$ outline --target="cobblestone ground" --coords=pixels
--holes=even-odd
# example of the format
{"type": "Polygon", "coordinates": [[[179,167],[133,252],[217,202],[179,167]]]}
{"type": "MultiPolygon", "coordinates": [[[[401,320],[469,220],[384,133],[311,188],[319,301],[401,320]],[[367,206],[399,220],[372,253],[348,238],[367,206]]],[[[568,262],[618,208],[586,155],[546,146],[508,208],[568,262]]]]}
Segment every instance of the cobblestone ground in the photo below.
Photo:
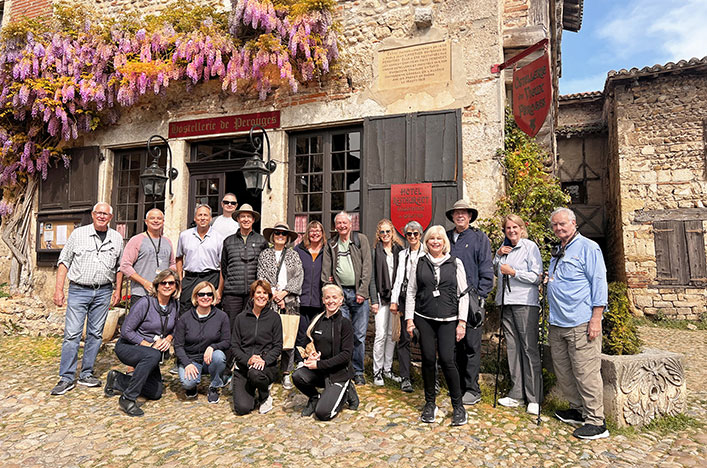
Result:
{"type": "MultiPolygon", "coordinates": [[[[408,396],[393,388],[365,386],[360,389],[362,404],[357,412],[346,410],[332,422],[324,423],[298,416],[306,400],[295,391],[287,392],[276,384],[274,390],[275,409],[267,415],[236,416],[230,411],[228,392],[217,405],[209,405],[202,391],[197,401],[185,401],[174,376],[166,376],[168,388],[162,400],[143,404],[146,416],[132,419],[119,412],[116,398],[106,399],[100,389],[77,388],[61,398],[48,395],[57,380],[58,339],[0,338],[0,467],[53,466],[240,466],[389,466],[574,466],[658,466],[663,467],[704,466],[707,438],[704,426],[665,435],[649,431],[594,441],[578,441],[571,436],[571,428],[545,415],[540,427],[523,411],[502,408],[496,409],[483,402],[469,410],[469,424],[460,428],[449,428],[451,409],[447,398],[437,398],[445,415],[431,425],[419,423],[418,416],[423,401],[420,389],[408,396]]],[[[648,345],[686,353],[689,396],[689,414],[707,423],[707,332],[641,328],[641,335],[648,345]]],[[[96,374],[103,377],[110,368],[120,366],[110,349],[100,353],[96,374]]]]}

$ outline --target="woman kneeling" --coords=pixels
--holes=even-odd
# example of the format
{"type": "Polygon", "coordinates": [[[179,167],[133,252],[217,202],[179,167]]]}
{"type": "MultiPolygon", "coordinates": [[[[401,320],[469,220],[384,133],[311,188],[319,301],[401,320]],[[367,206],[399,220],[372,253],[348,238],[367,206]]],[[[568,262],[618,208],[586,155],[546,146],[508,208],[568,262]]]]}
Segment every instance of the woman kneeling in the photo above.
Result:
{"type": "Polygon", "coordinates": [[[108,371],[104,392],[106,396],[113,396],[117,392],[122,394],[119,400],[119,407],[130,416],[141,416],[145,413],[135,402],[136,398],[141,395],[148,399],[155,400],[160,399],[164,387],[159,367],[164,353],[168,352],[173,339],[172,332],[175,326],[178,308],[178,304],[175,297],[180,288],[180,283],[175,271],[169,269],[159,272],[153,282],[153,291],[151,296],[145,296],[134,304],[121,327],[121,336],[115,347],[115,353],[122,363],[135,368],[131,376],[115,370],[108,371]]]}
{"type": "Polygon", "coordinates": [[[339,309],[344,299],[342,288],[329,283],[322,288],[325,311],[313,319],[307,332],[312,342],[302,367],[298,368],[293,375],[293,383],[302,393],[309,397],[308,403],[302,412],[302,416],[316,415],[319,420],[325,421],[333,419],[341,410],[344,404],[348,402],[350,409],[357,409],[359,402],[355,387],[351,381],[353,374],[351,359],[353,350],[353,330],[351,322],[343,316],[339,309]],[[316,388],[324,388],[321,396],[316,388]]]}
{"type": "Polygon", "coordinates": [[[211,381],[207,396],[208,403],[216,404],[220,399],[219,390],[223,385],[223,374],[226,367],[226,357],[225,353],[230,347],[230,340],[231,336],[228,315],[223,311],[213,306],[215,291],[214,285],[207,281],[203,281],[193,289],[191,302],[195,307],[182,315],[176,325],[174,345],[179,367],[179,377],[186,394],[187,398],[197,398],[197,387],[201,380],[202,373],[207,372],[211,377],[211,381]]]}
{"type": "Polygon", "coordinates": [[[232,383],[232,396],[233,410],[240,415],[248,414],[257,406],[262,415],[272,410],[271,386],[278,374],[277,361],[282,351],[283,342],[281,317],[272,307],[273,292],[270,284],[263,280],[256,280],[250,286],[250,299],[243,312],[236,317],[232,335],[231,346],[235,361],[232,383]]]}

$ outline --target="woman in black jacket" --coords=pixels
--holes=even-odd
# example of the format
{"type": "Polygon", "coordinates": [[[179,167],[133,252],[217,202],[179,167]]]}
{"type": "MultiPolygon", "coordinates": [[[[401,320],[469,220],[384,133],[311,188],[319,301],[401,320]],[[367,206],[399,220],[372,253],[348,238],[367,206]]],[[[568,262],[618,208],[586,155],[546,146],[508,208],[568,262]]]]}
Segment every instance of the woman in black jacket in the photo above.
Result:
{"type": "Polygon", "coordinates": [[[355,387],[351,381],[353,377],[352,359],[353,347],[353,329],[351,323],[339,310],[344,298],[342,289],[338,285],[328,284],[323,287],[323,300],[325,311],[313,319],[307,332],[312,341],[308,348],[307,356],[302,366],[293,373],[293,381],[298,390],[309,397],[308,403],[301,414],[306,417],[314,414],[319,420],[326,421],[333,419],[341,410],[346,402],[351,409],[357,409],[359,402],[355,387]],[[321,396],[317,388],[324,388],[321,396]]]}
{"type": "Polygon", "coordinates": [[[322,311],[322,299],[321,292],[322,285],[321,278],[323,251],[326,241],[323,225],[315,220],[308,223],[301,242],[294,248],[300,257],[304,272],[300,298],[300,323],[296,342],[296,346],[305,347],[309,341],[306,332],[312,319],[322,311]]]}
{"type": "Polygon", "coordinates": [[[235,366],[231,383],[233,410],[240,415],[247,414],[257,407],[262,415],[272,410],[271,384],[277,376],[277,362],[282,350],[282,323],[279,315],[272,307],[273,292],[270,284],[263,280],[256,280],[250,286],[250,299],[244,311],[236,317],[231,338],[231,347],[235,362],[235,366]],[[256,389],[259,394],[256,399],[256,389]]]}
{"type": "Polygon", "coordinates": [[[211,282],[203,281],[193,289],[192,298],[192,303],[195,307],[186,312],[180,317],[175,330],[174,347],[178,362],[179,377],[186,394],[187,398],[196,398],[198,385],[204,372],[212,376],[207,396],[208,403],[216,404],[220,399],[219,390],[223,385],[223,374],[226,367],[226,353],[230,347],[230,327],[228,314],[213,306],[215,289],[211,282]]]}

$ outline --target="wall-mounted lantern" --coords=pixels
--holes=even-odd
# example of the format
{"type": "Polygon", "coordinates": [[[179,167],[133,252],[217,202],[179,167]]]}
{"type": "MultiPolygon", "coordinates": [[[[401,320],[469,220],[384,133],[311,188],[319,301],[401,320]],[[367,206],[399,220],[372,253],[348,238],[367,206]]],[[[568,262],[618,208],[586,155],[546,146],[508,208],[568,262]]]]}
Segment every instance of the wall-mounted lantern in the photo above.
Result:
{"type": "Polygon", "coordinates": [[[257,193],[265,189],[266,182],[268,190],[271,190],[270,183],[270,174],[274,172],[277,166],[275,162],[270,159],[270,148],[269,139],[264,128],[259,126],[255,126],[250,129],[249,135],[251,144],[254,149],[251,159],[247,160],[242,169],[246,187],[250,192],[257,193]],[[265,153],[267,153],[267,160],[265,160],[265,153]]]}
{"type": "Polygon", "coordinates": [[[153,135],[148,139],[147,148],[148,154],[153,158],[151,163],[140,175],[140,180],[144,195],[147,197],[153,197],[153,203],[157,199],[165,196],[165,189],[168,181],[169,185],[169,196],[173,197],[172,182],[178,175],[178,170],[172,167],[172,156],[171,149],[166,139],[159,135],[153,135]],[[168,159],[167,164],[167,172],[160,167],[158,163],[161,156],[161,148],[157,146],[153,146],[153,140],[158,139],[162,144],[166,146],[168,159]]]}

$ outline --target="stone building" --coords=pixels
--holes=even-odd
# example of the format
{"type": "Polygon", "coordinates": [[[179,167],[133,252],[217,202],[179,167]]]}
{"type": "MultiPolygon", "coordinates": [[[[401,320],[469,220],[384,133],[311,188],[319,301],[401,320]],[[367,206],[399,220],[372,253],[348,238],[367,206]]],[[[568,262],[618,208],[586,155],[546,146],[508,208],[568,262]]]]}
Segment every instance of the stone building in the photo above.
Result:
{"type": "Polygon", "coordinates": [[[634,307],[640,313],[651,315],[659,314],[682,319],[700,319],[707,311],[707,266],[705,230],[707,221],[707,57],[650,67],[609,72],[603,92],[583,93],[561,97],[558,142],[559,173],[564,186],[571,188],[582,231],[603,241],[610,274],[614,279],[627,282],[634,307]],[[601,215],[586,215],[587,211],[604,211],[601,215]]]}
{"type": "MultiPolygon", "coordinates": [[[[40,186],[30,238],[34,262],[33,285],[40,296],[49,298],[54,284],[54,268],[60,245],[42,244],[48,231],[57,240],[59,226],[89,222],[90,208],[96,200],[108,200],[115,209],[113,224],[126,239],[143,230],[144,210],[151,205],[139,186],[139,175],[150,163],[145,144],[153,134],[167,138],[172,155],[172,165],[180,173],[173,182],[173,193],[154,203],[166,211],[166,234],[173,240],[190,224],[195,203],[209,203],[217,215],[224,192],[235,192],[240,203],[250,203],[263,214],[258,230],[285,219],[301,233],[309,219],[319,219],[331,230],[333,215],[343,209],[353,213],[356,227],[371,236],[379,219],[390,216],[390,184],[429,182],[433,188],[432,223],[447,224],[443,211],[462,195],[478,206],[481,216],[489,216],[504,185],[497,154],[503,143],[504,107],[508,101],[511,71],[493,75],[489,68],[542,39],[548,38],[556,94],[561,62],[559,47],[563,29],[577,31],[581,24],[583,0],[337,0],[336,17],[341,25],[341,48],[345,53],[342,76],[300,87],[297,93],[279,92],[265,99],[222,92],[218,82],[200,84],[189,91],[180,83],[173,83],[163,95],[142,98],[135,106],[123,109],[117,125],[104,127],[75,142],[70,170],[52,173],[40,186]],[[246,190],[242,170],[247,159],[238,151],[250,150],[247,129],[253,123],[266,123],[271,159],[278,164],[270,177],[270,188],[256,195],[246,190]],[[238,131],[221,129],[238,122],[238,131]]],[[[100,12],[114,15],[129,8],[147,14],[169,7],[170,0],[97,0],[92,4],[100,12]]],[[[51,0],[5,0],[5,22],[24,14],[47,15],[51,0]]],[[[554,132],[557,98],[541,132],[547,147],[554,150],[554,132]]],[[[0,255],[11,258],[3,244],[0,255]]],[[[227,10],[231,1],[218,1],[227,10]]],[[[163,154],[160,165],[168,164],[163,154]]]]}

